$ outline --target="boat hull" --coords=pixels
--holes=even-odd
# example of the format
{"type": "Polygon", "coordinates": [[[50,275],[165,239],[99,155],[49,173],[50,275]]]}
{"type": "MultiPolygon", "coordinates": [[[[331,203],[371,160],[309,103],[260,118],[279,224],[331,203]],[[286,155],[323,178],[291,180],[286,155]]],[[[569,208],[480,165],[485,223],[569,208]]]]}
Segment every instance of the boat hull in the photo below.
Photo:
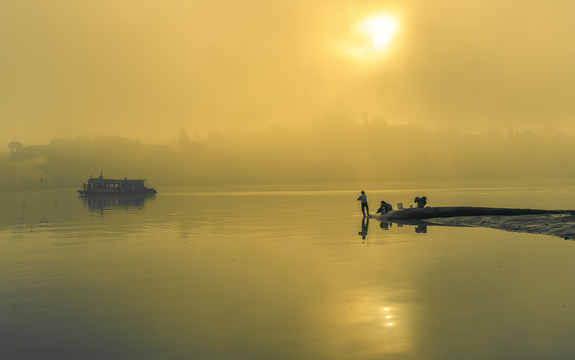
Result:
{"type": "Polygon", "coordinates": [[[91,191],[85,190],[78,190],[78,194],[85,196],[113,196],[136,195],[154,195],[158,192],[156,190],[151,188],[138,190],[130,191],[107,191],[89,190],[91,191]]]}

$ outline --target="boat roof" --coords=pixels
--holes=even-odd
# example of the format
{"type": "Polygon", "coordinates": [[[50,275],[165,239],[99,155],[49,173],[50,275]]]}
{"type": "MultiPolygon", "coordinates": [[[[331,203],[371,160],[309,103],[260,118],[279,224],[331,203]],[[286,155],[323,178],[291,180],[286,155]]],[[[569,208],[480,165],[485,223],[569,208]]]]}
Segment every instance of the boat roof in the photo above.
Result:
{"type": "Polygon", "coordinates": [[[97,177],[99,178],[91,178],[87,181],[90,182],[97,182],[116,183],[136,182],[143,182],[146,180],[142,179],[126,179],[128,178],[120,179],[105,179],[101,177],[97,177]]]}

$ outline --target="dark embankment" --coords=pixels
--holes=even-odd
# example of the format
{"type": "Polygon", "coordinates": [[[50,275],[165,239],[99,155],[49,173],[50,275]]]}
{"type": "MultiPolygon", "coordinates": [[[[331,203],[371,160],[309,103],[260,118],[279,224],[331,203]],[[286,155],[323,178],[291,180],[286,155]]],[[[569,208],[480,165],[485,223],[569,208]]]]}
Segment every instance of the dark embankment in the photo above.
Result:
{"type": "Polygon", "coordinates": [[[393,211],[378,217],[383,221],[395,222],[399,224],[414,225],[467,227],[481,227],[497,229],[515,232],[550,235],[560,237],[567,240],[575,240],[575,210],[558,210],[524,209],[477,207],[428,207],[424,208],[412,208],[393,211]]]}
{"type": "Polygon", "coordinates": [[[442,218],[464,216],[510,216],[527,215],[550,214],[559,214],[574,213],[575,210],[553,210],[531,209],[498,208],[482,207],[471,207],[460,206],[456,207],[436,207],[414,208],[405,209],[393,211],[382,216],[390,220],[403,219],[419,219],[442,218]]]}

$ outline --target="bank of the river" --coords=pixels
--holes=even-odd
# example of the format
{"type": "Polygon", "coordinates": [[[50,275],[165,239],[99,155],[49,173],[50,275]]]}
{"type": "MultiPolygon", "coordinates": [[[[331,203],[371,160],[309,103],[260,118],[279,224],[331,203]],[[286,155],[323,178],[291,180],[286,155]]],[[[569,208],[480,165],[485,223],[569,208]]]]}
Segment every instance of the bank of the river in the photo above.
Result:
{"type": "Polygon", "coordinates": [[[575,212],[571,210],[558,210],[554,211],[546,210],[523,209],[487,208],[465,207],[428,207],[421,209],[407,209],[391,212],[385,215],[376,217],[383,221],[395,222],[401,224],[417,224],[443,226],[474,227],[484,227],[516,232],[520,232],[558,236],[567,240],[575,240],[575,212]]]}
{"type": "Polygon", "coordinates": [[[433,218],[426,221],[431,225],[459,226],[482,227],[498,229],[509,231],[551,235],[560,237],[566,240],[575,240],[575,215],[567,214],[555,215],[557,214],[541,214],[538,215],[500,216],[469,216],[445,218],[433,218]]]}

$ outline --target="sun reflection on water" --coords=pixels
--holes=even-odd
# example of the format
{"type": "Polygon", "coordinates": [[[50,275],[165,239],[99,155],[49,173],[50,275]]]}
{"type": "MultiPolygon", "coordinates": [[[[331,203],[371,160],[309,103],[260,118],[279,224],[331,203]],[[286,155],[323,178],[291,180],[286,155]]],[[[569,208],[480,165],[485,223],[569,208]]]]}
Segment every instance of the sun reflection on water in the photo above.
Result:
{"type": "Polygon", "coordinates": [[[389,307],[386,307],[382,309],[383,317],[383,322],[385,326],[392,326],[395,324],[391,322],[389,322],[392,317],[392,315],[390,315],[390,311],[391,311],[389,307]]]}
{"type": "Polygon", "coordinates": [[[380,357],[392,354],[407,353],[411,351],[412,327],[405,324],[410,319],[404,315],[410,314],[409,305],[392,300],[405,297],[403,291],[386,290],[378,288],[366,288],[350,290],[348,293],[334,297],[333,300],[346,299],[344,303],[334,301],[328,311],[331,318],[341,325],[348,329],[345,336],[339,339],[342,346],[362,347],[363,351],[358,358],[365,357],[380,357]],[[371,329],[370,333],[356,331],[356,329],[371,329]],[[377,346],[371,346],[367,344],[377,344],[377,346]]]}

